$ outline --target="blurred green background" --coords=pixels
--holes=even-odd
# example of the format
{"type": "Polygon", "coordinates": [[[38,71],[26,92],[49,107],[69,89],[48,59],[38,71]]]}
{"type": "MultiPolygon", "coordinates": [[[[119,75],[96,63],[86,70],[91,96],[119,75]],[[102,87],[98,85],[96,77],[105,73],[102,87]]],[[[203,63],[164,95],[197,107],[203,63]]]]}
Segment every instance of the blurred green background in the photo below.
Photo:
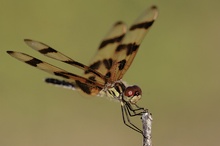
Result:
{"type": "MultiPolygon", "coordinates": [[[[155,3],[159,8],[159,17],[143,42],[133,64],[124,77],[129,84],[138,84],[143,89],[143,98],[140,102],[140,106],[147,107],[153,114],[153,145],[158,146],[198,146],[218,145],[220,136],[220,62],[220,12],[219,7],[220,1],[212,0],[177,1],[173,0],[111,0],[105,1],[97,0],[89,1],[69,0],[55,1],[49,0],[27,1],[29,0],[12,1],[0,0],[0,29],[1,35],[0,52],[0,73],[1,77],[0,92],[0,146],[47,146],[100,145],[111,146],[115,145],[122,146],[142,146],[142,136],[123,125],[119,104],[105,99],[85,97],[73,91],[54,87],[44,83],[42,79],[50,75],[19,62],[5,53],[6,50],[15,50],[27,53],[66,69],[72,72],[81,73],[78,69],[47,58],[32,50],[24,44],[23,39],[28,38],[41,41],[53,47],[80,62],[87,64],[95,53],[100,41],[114,22],[121,19],[130,25],[143,10],[155,3]]],[[[133,119],[137,125],[141,126],[140,119],[133,119]]]]}

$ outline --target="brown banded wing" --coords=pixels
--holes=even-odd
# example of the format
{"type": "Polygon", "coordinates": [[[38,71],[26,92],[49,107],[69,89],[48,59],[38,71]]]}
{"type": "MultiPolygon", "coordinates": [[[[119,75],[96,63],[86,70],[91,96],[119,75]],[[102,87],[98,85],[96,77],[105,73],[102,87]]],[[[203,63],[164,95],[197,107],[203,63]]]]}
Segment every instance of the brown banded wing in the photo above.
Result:
{"type": "Polygon", "coordinates": [[[100,78],[96,75],[92,73],[88,70],[85,71],[85,73],[84,77],[97,81],[104,83],[109,82],[107,78],[107,74],[109,71],[113,63],[113,57],[115,54],[115,49],[120,43],[124,36],[126,32],[126,26],[123,22],[119,21],[120,22],[116,22],[104,38],[100,44],[98,48],[98,50],[93,58],[92,57],[91,64],[88,66],[92,69],[97,71],[103,75],[105,76],[105,80],[104,80],[100,78]]]}
{"type": "Polygon", "coordinates": [[[123,39],[120,45],[116,48],[115,53],[114,57],[113,55],[113,60],[114,60],[118,63],[114,65],[110,71],[114,76],[111,77],[111,80],[115,81],[121,79],[130,66],[133,60],[136,55],[140,45],[142,41],[154,22],[158,15],[158,11],[156,6],[152,6],[152,7],[146,10],[133,24],[129,29],[127,33],[123,39]]]}
{"type": "Polygon", "coordinates": [[[75,88],[79,88],[83,90],[86,93],[92,95],[97,95],[99,92],[104,86],[104,85],[97,82],[92,81],[83,77],[77,75],[66,71],[62,69],[45,62],[42,61],[38,59],[24,53],[11,51],[7,51],[8,54],[17,59],[25,63],[42,70],[49,73],[63,78],[75,86],[75,88]]]}
{"type": "Polygon", "coordinates": [[[89,71],[85,71],[85,77],[95,81],[97,81],[105,83],[113,83],[113,82],[121,79],[130,66],[135,56],[142,41],[149,29],[152,25],[157,16],[157,10],[156,6],[152,6],[151,8],[146,10],[134,23],[127,32],[126,27],[126,26],[123,22],[119,22],[115,23],[112,28],[103,40],[100,45],[96,54],[92,60],[90,65],[88,66],[92,69],[97,71],[105,76],[105,80],[101,79],[89,71]]]}
{"type": "Polygon", "coordinates": [[[47,45],[41,42],[35,41],[30,39],[26,39],[24,40],[26,44],[35,50],[44,55],[53,59],[58,60],[60,61],[68,64],[83,70],[86,70],[90,72],[91,74],[95,75],[101,79],[104,79],[104,76],[98,72],[79,62],[74,60],[58,51],[47,45]]]}
{"type": "Polygon", "coordinates": [[[154,22],[157,17],[158,13],[156,6],[152,6],[152,7],[146,10],[133,24],[129,29],[122,41],[117,47],[115,50],[115,54],[113,57],[114,62],[115,62],[110,70],[109,74],[110,74],[111,81],[114,81],[122,79],[123,76],[126,72],[130,66],[133,60],[136,55],[140,45],[142,41],[154,22]]]}

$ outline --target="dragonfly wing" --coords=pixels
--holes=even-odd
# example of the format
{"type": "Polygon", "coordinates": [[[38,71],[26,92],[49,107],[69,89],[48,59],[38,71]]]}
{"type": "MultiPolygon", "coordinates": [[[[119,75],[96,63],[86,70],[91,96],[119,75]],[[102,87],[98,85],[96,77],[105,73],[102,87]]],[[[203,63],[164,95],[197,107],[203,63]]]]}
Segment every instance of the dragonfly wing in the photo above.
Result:
{"type": "Polygon", "coordinates": [[[112,68],[111,71],[114,76],[110,77],[115,81],[116,80],[120,80],[123,76],[130,66],[133,60],[136,55],[140,45],[142,41],[154,22],[157,17],[158,13],[156,6],[152,6],[152,7],[146,10],[134,23],[129,29],[127,33],[120,44],[121,45],[118,45],[114,52],[115,54],[113,58],[113,60],[115,60],[117,61],[112,68]]]}
{"type": "Polygon", "coordinates": [[[104,85],[85,78],[72,73],[66,71],[62,69],[45,62],[31,56],[24,53],[11,51],[7,51],[8,54],[17,59],[25,63],[42,70],[49,73],[65,79],[73,85],[75,85],[75,88],[79,88],[87,94],[92,95],[97,95],[99,92],[104,86],[104,85]]]}
{"type": "Polygon", "coordinates": [[[30,39],[26,39],[24,40],[26,44],[35,50],[44,55],[51,58],[68,64],[83,70],[87,70],[88,71],[92,74],[93,74],[101,79],[104,79],[104,76],[98,72],[79,62],[74,60],[58,51],[47,45],[41,42],[35,41],[30,39]]]}
{"type": "Polygon", "coordinates": [[[126,25],[122,22],[116,22],[104,38],[102,42],[101,42],[97,52],[94,57],[91,61],[89,68],[90,68],[100,73],[105,76],[105,82],[93,74],[88,70],[85,71],[85,75],[83,75],[87,78],[104,83],[109,82],[108,79],[108,73],[112,66],[114,61],[113,58],[115,50],[120,43],[124,36],[126,32],[126,25]]]}

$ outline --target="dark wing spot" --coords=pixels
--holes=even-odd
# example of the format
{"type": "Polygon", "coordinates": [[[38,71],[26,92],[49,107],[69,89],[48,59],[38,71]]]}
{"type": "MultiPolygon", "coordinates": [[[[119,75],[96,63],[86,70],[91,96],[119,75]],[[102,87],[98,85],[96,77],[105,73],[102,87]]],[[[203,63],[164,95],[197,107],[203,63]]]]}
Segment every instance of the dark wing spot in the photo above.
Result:
{"type": "Polygon", "coordinates": [[[101,61],[98,61],[89,66],[90,68],[95,70],[99,68],[100,66],[101,61]]]}
{"type": "Polygon", "coordinates": [[[52,53],[57,53],[57,51],[50,47],[46,48],[45,48],[41,50],[38,51],[43,54],[52,53]]]}
{"type": "Polygon", "coordinates": [[[87,78],[90,80],[95,81],[96,81],[95,76],[91,76],[87,78]]]}
{"type": "Polygon", "coordinates": [[[24,62],[32,66],[37,67],[38,64],[43,63],[41,60],[34,58],[28,61],[26,61],[24,62]]]}
{"type": "Polygon", "coordinates": [[[120,42],[124,36],[126,34],[122,34],[122,35],[112,38],[105,40],[103,40],[99,47],[99,50],[103,48],[109,44],[115,43],[116,42],[120,42]]]}
{"type": "Polygon", "coordinates": [[[84,83],[81,83],[81,82],[77,80],[75,81],[76,83],[82,91],[88,94],[91,94],[91,91],[88,85],[84,83]]]}
{"type": "Polygon", "coordinates": [[[122,44],[118,45],[118,46],[115,51],[118,52],[119,52],[125,48],[126,48],[127,45],[125,44],[122,44]]]}
{"type": "Polygon", "coordinates": [[[108,78],[112,77],[111,76],[111,72],[107,72],[109,73],[106,73],[105,77],[108,78]]]}
{"type": "Polygon", "coordinates": [[[130,27],[130,30],[140,29],[145,28],[143,29],[147,29],[151,26],[153,26],[151,25],[155,22],[153,21],[151,21],[149,22],[145,22],[137,24],[134,25],[130,27]]]}
{"type": "Polygon", "coordinates": [[[120,25],[124,23],[121,21],[119,21],[115,23],[114,26],[120,25]]]}
{"type": "MultiPolygon", "coordinates": [[[[93,69],[97,69],[96,68],[98,69],[100,65],[100,61],[95,62],[97,63],[92,64],[89,68],[90,69],[85,70],[85,74],[89,73],[90,72],[91,72],[100,77],[102,76],[97,72],[93,69]]],[[[68,64],[75,65],[84,69],[87,68],[86,66],[78,62],[71,60],[67,60],[69,61],[62,61],[68,64]]]]}
{"type": "Polygon", "coordinates": [[[120,70],[124,69],[126,62],[126,60],[124,59],[118,62],[119,64],[118,69],[119,67],[119,71],[120,70]]]}
{"type": "Polygon", "coordinates": [[[14,51],[7,51],[7,53],[11,55],[12,53],[13,55],[14,51]]]}
{"type": "Polygon", "coordinates": [[[137,45],[134,43],[132,44],[128,44],[127,46],[127,50],[126,54],[127,56],[130,55],[139,48],[139,45],[137,45]]]}
{"type": "Polygon", "coordinates": [[[123,49],[127,49],[126,56],[127,54],[127,56],[131,54],[139,48],[139,45],[137,45],[134,43],[131,43],[127,44],[121,44],[117,47],[115,51],[118,52],[122,51],[123,49]]]}
{"type": "MultiPolygon", "coordinates": [[[[94,69],[92,70],[96,70],[100,67],[101,61],[98,61],[89,66],[89,68],[94,69]]],[[[85,73],[86,74],[92,71],[90,70],[86,70],[85,73]]]]}
{"type": "Polygon", "coordinates": [[[99,77],[102,77],[102,75],[95,71],[91,69],[89,69],[85,71],[85,75],[86,74],[91,72],[99,77]]]}
{"type": "Polygon", "coordinates": [[[54,75],[62,77],[67,79],[71,78],[68,76],[72,76],[77,77],[76,75],[68,72],[54,72],[54,75]]]}
{"type": "Polygon", "coordinates": [[[112,66],[113,61],[110,57],[110,59],[105,59],[104,58],[103,63],[106,68],[106,69],[110,70],[110,69],[112,66]]]}
{"type": "Polygon", "coordinates": [[[69,60],[68,61],[64,61],[65,63],[73,65],[76,65],[83,68],[86,67],[84,65],[78,62],[74,61],[70,60],[72,61],[69,60]]]}
{"type": "Polygon", "coordinates": [[[54,72],[54,75],[59,76],[64,78],[69,79],[69,76],[68,76],[64,74],[62,73],[64,72],[54,72]]]}

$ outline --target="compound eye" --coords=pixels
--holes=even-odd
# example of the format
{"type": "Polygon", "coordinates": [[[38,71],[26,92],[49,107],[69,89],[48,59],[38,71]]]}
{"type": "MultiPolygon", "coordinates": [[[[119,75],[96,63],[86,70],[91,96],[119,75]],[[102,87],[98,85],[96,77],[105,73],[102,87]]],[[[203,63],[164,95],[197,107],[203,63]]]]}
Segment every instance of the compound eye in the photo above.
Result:
{"type": "Polygon", "coordinates": [[[132,97],[142,95],[142,91],[141,91],[140,87],[139,87],[136,85],[132,86],[128,86],[125,90],[124,95],[128,97],[132,97]]]}

